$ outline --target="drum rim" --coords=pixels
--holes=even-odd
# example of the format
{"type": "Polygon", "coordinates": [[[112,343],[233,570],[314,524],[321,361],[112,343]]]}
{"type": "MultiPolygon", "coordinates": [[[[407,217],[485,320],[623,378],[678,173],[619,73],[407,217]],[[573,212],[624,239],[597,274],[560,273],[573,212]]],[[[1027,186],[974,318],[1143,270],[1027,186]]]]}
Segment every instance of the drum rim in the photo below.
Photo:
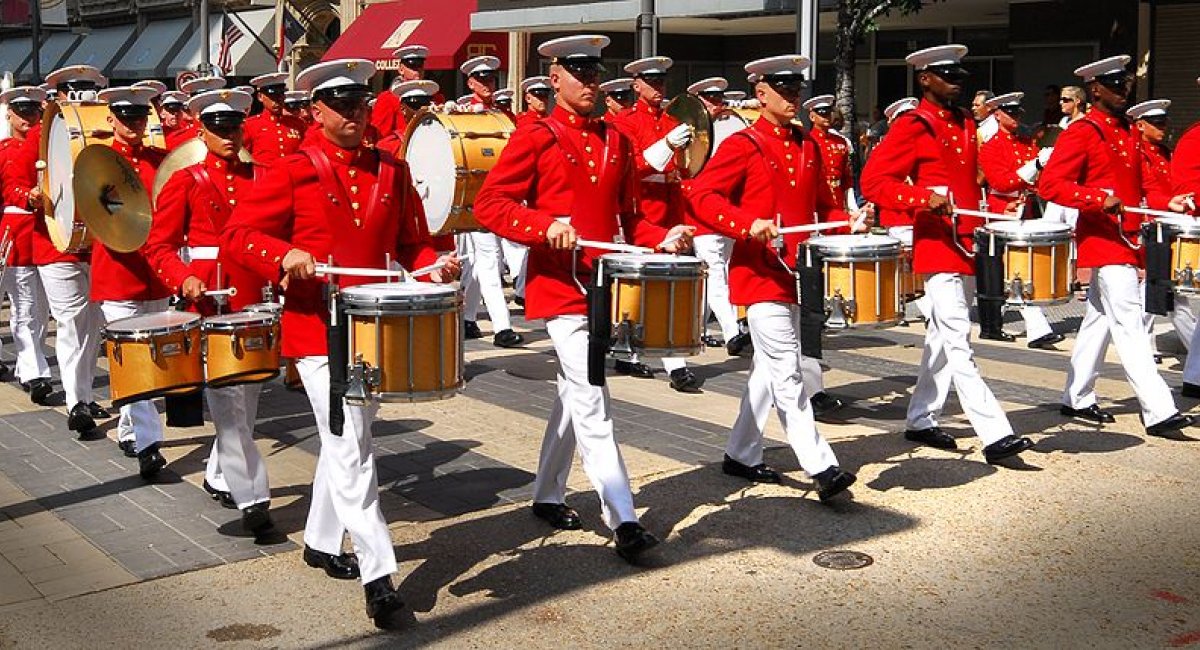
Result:
{"type": "Polygon", "coordinates": [[[460,309],[463,303],[463,298],[460,290],[445,286],[423,284],[435,289],[431,291],[414,293],[383,295],[371,295],[353,292],[355,288],[375,285],[404,284],[409,283],[372,283],[364,285],[358,285],[341,290],[347,314],[358,315],[371,315],[375,312],[363,312],[381,307],[411,307],[407,309],[396,309],[380,313],[400,313],[412,315],[419,313],[443,313],[460,309]]]}
{"type": "Polygon", "coordinates": [[[255,303],[245,306],[241,311],[255,313],[270,313],[277,314],[283,312],[283,307],[282,303],[274,302],[261,302],[259,303],[255,303]]]}
{"type": "Polygon", "coordinates": [[[676,278],[683,280],[704,277],[706,272],[706,265],[700,258],[692,256],[683,256],[666,253],[652,254],[626,253],[611,253],[599,257],[605,276],[618,279],[663,278],[676,278]]]}
{"type": "Polygon", "coordinates": [[[982,237],[994,236],[998,240],[1007,245],[1022,246],[1044,246],[1064,244],[1069,243],[1072,239],[1072,233],[1070,229],[1049,231],[1013,233],[995,230],[990,230],[984,226],[977,227],[974,235],[977,240],[982,237]]]}
{"type": "Polygon", "coordinates": [[[147,340],[157,336],[162,336],[201,329],[202,318],[198,315],[185,312],[174,312],[178,314],[193,317],[185,322],[161,327],[114,331],[112,327],[124,321],[147,316],[154,314],[138,314],[115,320],[105,325],[102,329],[102,337],[107,340],[120,341],[128,341],[147,340]]]}
{"type": "Polygon", "coordinates": [[[249,312],[243,311],[206,318],[202,320],[201,329],[206,332],[226,332],[259,327],[276,327],[279,322],[279,317],[269,312],[249,312]],[[239,321],[213,321],[214,318],[238,315],[249,318],[239,321]]]}
{"type": "MultiPolygon", "coordinates": [[[[819,254],[822,261],[846,262],[867,261],[883,261],[900,257],[901,251],[905,248],[902,241],[889,235],[870,234],[872,238],[891,240],[856,246],[847,246],[849,240],[832,239],[840,235],[813,237],[805,241],[805,245],[816,250],[819,254]],[[822,245],[822,240],[831,240],[831,245],[822,245]]],[[[858,235],[847,235],[847,237],[854,237],[858,235]]]]}
{"type": "Polygon", "coordinates": [[[1176,235],[1182,235],[1186,237],[1200,237],[1200,220],[1194,219],[1181,214],[1178,221],[1173,218],[1157,218],[1152,221],[1145,222],[1140,226],[1145,229],[1149,229],[1155,225],[1160,225],[1165,229],[1176,235]]]}

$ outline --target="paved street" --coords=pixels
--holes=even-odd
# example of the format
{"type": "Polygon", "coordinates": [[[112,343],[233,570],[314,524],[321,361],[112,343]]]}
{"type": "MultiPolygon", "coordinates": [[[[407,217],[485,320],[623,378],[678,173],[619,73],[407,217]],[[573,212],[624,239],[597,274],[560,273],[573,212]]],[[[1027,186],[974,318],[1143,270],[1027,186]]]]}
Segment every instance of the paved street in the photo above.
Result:
{"type": "MultiPolygon", "coordinates": [[[[401,568],[396,583],[413,616],[407,630],[384,635],[370,627],[357,583],[333,581],[302,563],[299,548],[318,442],[306,398],[273,381],[264,392],[257,432],[270,472],[275,519],[290,541],[260,548],[241,532],[238,512],[222,509],[200,489],[212,428],[169,429],[164,451],[171,463],[160,481],[147,486],[115,445],[111,420],[91,439],[79,440],[65,430],[64,408],[36,408],[13,382],[0,386],[0,648],[139,647],[626,647],[630,646],[892,648],[1111,648],[1200,647],[1200,531],[1192,521],[1200,510],[1200,444],[1147,439],[1113,348],[1097,385],[1103,402],[1118,413],[1117,423],[1104,429],[1062,420],[1057,411],[1072,338],[1057,352],[1032,351],[1023,344],[976,343],[977,362],[1017,429],[1038,442],[1016,469],[988,466],[952,395],[944,425],[960,439],[959,453],[914,448],[899,435],[921,352],[921,325],[838,334],[826,340],[827,387],[853,404],[822,426],[843,466],[859,473],[852,502],[822,507],[773,420],[767,461],[788,474],[783,486],[751,486],[719,472],[723,444],[745,382],[748,362],[712,349],[693,361],[707,381],[703,395],[675,394],[660,371],[655,380],[611,378],[617,429],[644,523],[665,542],[644,567],[629,567],[614,554],[592,489],[577,462],[569,502],[582,512],[584,531],[552,532],[527,511],[543,425],[553,401],[555,360],[546,333],[518,320],[531,342],[522,350],[494,349],[488,339],[467,344],[469,386],[460,397],[435,403],[384,406],[374,430],[383,501],[401,568]],[[813,559],[828,550],[851,550],[870,555],[872,565],[844,571],[820,567],[813,559]]],[[[1078,303],[1049,310],[1056,329],[1073,330],[1082,311],[1078,303]]],[[[1169,354],[1160,369],[1177,392],[1183,360],[1169,354]]],[[[5,336],[3,358],[11,363],[11,340],[5,336]]],[[[1164,353],[1178,347],[1163,335],[1164,353]]]]}

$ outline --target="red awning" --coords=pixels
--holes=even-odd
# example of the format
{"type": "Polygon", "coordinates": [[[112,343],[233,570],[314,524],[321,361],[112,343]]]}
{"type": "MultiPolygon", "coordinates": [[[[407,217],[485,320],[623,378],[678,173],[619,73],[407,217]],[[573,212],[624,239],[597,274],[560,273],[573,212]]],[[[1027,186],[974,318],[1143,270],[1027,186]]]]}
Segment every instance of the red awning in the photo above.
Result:
{"type": "Polygon", "coordinates": [[[429,70],[453,70],[470,57],[482,55],[497,55],[504,63],[507,53],[507,35],[502,33],[474,33],[470,31],[469,20],[477,5],[476,0],[398,0],[369,5],[333,44],[323,57],[323,61],[341,58],[363,58],[375,61],[380,70],[398,69],[398,60],[393,58],[394,50],[406,44],[426,45],[430,50],[426,65],[429,70]]]}

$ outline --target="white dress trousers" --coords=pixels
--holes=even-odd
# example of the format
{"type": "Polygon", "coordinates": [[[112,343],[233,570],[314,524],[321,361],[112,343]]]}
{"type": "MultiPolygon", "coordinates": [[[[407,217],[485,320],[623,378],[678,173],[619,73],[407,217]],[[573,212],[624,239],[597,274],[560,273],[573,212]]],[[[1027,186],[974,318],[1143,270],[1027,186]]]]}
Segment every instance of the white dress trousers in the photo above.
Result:
{"type": "Polygon", "coordinates": [[[56,322],[56,355],[67,408],[71,408],[79,403],[93,402],[92,390],[98,352],[101,341],[100,333],[103,317],[98,306],[89,300],[90,282],[90,265],[77,262],[62,262],[37,267],[51,314],[56,322]]]}
{"type": "Polygon", "coordinates": [[[807,388],[802,379],[802,355],[798,336],[800,305],[774,302],[762,302],[749,306],[747,315],[754,351],[747,387],[727,444],[726,453],[730,458],[752,467],[763,462],[763,434],[771,408],[775,407],[789,443],[793,449],[803,470],[812,476],[838,464],[830,444],[817,432],[807,388]]]}
{"type": "Polygon", "coordinates": [[[707,310],[703,321],[707,329],[708,316],[710,312],[715,315],[723,337],[726,342],[740,333],[737,318],[737,309],[730,303],[728,279],[728,265],[733,246],[733,239],[717,234],[705,234],[694,237],[693,244],[696,254],[707,266],[706,291],[707,310]]]}
{"type": "MultiPolygon", "coordinates": [[[[146,399],[121,406],[117,428],[117,441],[135,440],[135,448],[139,452],[163,440],[163,428],[159,414],[152,400],[146,399]]],[[[101,308],[106,324],[122,318],[145,314],[159,313],[167,310],[169,306],[169,299],[144,301],[133,300],[111,301],[102,301],[101,308]]]]}
{"type": "Polygon", "coordinates": [[[603,519],[612,530],[623,523],[638,521],[626,468],[615,438],[608,388],[590,385],[587,378],[588,337],[586,317],[581,315],[565,315],[546,320],[546,326],[558,357],[557,396],[545,431],[534,488],[534,503],[564,503],[567,481],[577,446],[585,472],[601,500],[603,519]]]}
{"type": "Polygon", "coordinates": [[[1088,291],[1087,307],[1076,338],[1063,397],[1063,404],[1078,409],[1096,405],[1095,383],[1110,341],[1115,342],[1118,355],[1128,380],[1140,404],[1144,424],[1149,427],[1174,415],[1177,411],[1170,389],[1158,373],[1154,363],[1149,333],[1146,327],[1143,295],[1139,289],[1138,270],[1130,265],[1108,265],[1095,269],[1088,291]]]}
{"type": "Polygon", "coordinates": [[[975,362],[969,340],[971,325],[964,284],[972,284],[956,273],[936,273],[928,276],[925,283],[927,327],[922,357],[917,380],[907,412],[907,429],[923,429],[938,426],[938,419],[953,384],[960,404],[977,435],[986,446],[1013,433],[1010,423],[991,390],[986,385],[975,362]]]}
{"type": "Polygon", "coordinates": [[[462,275],[462,288],[464,295],[464,320],[476,321],[481,298],[482,298],[495,333],[512,328],[508,307],[501,282],[501,246],[499,236],[489,232],[470,232],[460,235],[460,255],[469,255],[470,259],[464,264],[462,275]]]}
{"type": "Polygon", "coordinates": [[[513,283],[514,295],[524,298],[525,293],[525,281],[528,250],[526,246],[519,244],[507,239],[501,238],[500,240],[504,262],[513,283]]]}
{"type": "MultiPolygon", "coordinates": [[[[370,401],[362,406],[343,404],[345,421],[342,436],[334,436],[329,427],[330,401],[330,380],[328,358],[323,355],[297,358],[296,365],[315,417],[321,444],[312,490],[312,498],[304,533],[305,544],[318,551],[335,555],[341,554],[344,534],[349,532],[360,568],[363,584],[396,572],[397,567],[391,536],[381,511],[371,425],[379,409],[378,404],[370,401]]],[[[229,466],[221,465],[227,473],[229,466]]]]}
{"type": "Polygon", "coordinates": [[[49,378],[51,374],[49,365],[46,359],[43,346],[47,330],[48,307],[36,266],[7,267],[0,282],[0,290],[9,295],[10,309],[10,326],[16,352],[15,374],[18,381],[24,383],[39,378],[49,378]]]}
{"type": "Polygon", "coordinates": [[[269,501],[270,497],[267,467],[253,439],[254,430],[262,384],[252,383],[214,389],[210,388],[205,391],[210,413],[216,432],[213,451],[209,457],[217,459],[215,463],[210,460],[210,468],[214,465],[218,467],[219,479],[224,485],[217,488],[229,491],[240,510],[255,504],[269,501]]]}

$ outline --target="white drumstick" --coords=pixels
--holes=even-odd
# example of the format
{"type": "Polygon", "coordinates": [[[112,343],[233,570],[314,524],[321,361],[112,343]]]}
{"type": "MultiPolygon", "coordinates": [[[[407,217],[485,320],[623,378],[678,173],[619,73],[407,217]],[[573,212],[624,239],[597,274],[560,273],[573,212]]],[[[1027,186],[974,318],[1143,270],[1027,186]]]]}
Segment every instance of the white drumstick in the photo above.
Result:
{"type": "Polygon", "coordinates": [[[1020,221],[1023,219],[1018,215],[1009,215],[1001,213],[955,208],[954,212],[959,215],[975,217],[987,219],[1007,221],[1020,221]]]}
{"type": "Polygon", "coordinates": [[[445,268],[447,262],[439,262],[420,268],[410,273],[410,277],[417,277],[430,274],[445,268]]]}
{"type": "Polygon", "coordinates": [[[1184,213],[1180,213],[1137,207],[1125,207],[1124,211],[1135,214],[1163,218],[1175,218],[1193,216],[1184,213]]]}
{"type": "Polygon", "coordinates": [[[657,247],[660,250],[665,248],[665,247],[678,241],[683,237],[683,233],[677,233],[664,239],[657,247]]]}
{"type": "Polygon", "coordinates": [[[407,273],[402,270],[396,270],[369,268],[341,267],[321,264],[317,264],[314,272],[318,275],[348,275],[368,277],[380,277],[385,278],[402,277],[407,273]]]}
{"type": "Polygon", "coordinates": [[[850,221],[835,221],[833,222],[817,223],[811,224],[783,227],[778,229],[778,233],[782,235],[807,232],[812,232],[850,226],[850,221]]]}
{"type": "Polygon", "coordinates": [[[222,296],[227,296],[232,297],[237,295],[237,287],[230,287],[232,288],[217,290],[205,291],[202,295],[211,297],[222,296]]]}
{"type": "Polygon", "coordinates": [[[576,242],[577,247],[585,247],[618,252],[637,253],[653,253],[653,249],[633,245],[594,241],[583,239],[577,239],[576,242]]]}

